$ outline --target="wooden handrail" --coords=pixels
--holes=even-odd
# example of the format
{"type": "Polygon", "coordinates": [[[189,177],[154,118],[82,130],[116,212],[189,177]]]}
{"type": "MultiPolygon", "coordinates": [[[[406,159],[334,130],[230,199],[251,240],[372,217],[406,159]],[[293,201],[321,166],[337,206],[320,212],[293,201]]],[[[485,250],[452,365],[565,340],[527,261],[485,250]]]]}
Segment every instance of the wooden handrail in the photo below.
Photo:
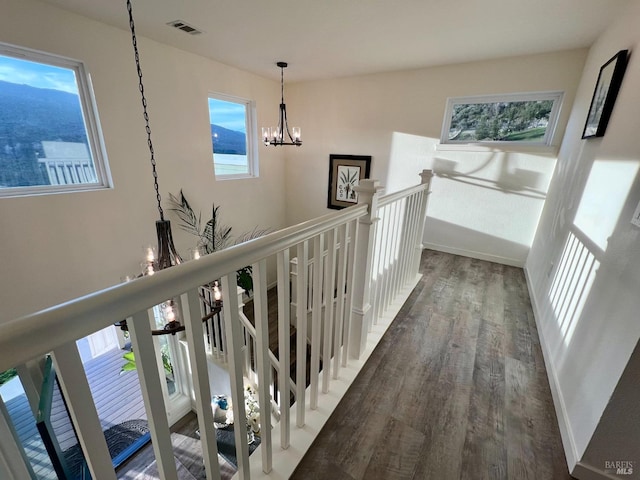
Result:
{"type": "Polygon", "coordinates": [[[114,323],[117,319],[126,318],[185,292],[210,282],[212,278],[218,278],[281,251],[322,232],[363,216],[367,210],[367,205],[358,205],[269,234],[261,237],[168,269],[96,292],[56,306],[20,318],[0,321],[0,372],[50,351],[70,341],[74,341],[114,323]]]}

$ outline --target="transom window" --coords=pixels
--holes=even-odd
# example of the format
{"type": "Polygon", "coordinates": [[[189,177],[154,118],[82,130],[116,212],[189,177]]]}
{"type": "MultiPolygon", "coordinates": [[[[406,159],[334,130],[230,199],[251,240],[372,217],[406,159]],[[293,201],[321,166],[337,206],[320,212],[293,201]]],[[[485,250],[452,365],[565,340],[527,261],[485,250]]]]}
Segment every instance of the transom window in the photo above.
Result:
{"type": "Polygon", "coordinates": [[[258,171],[255,111],[255,105],[253,101],[220,94],[210,94],[208,99],[214,170],[217,179],[227,179],[257,177],[258,171]]]}
{"type": "Polygon", "coordinates": [[[550,145],[552,140],[563,96],[563,92],[540,92],[536,93],[512,94],[472,97],[460,97],[448,99],[441,138],[441,143],[452,144],[485,143],[511,143],[535,145],[550,145]]]}
{"type": "Polygon", "coordinates": [[[87,75],[81,62],[53,55],[12,46],[0,44],[0,196],[13,196],[98,189],[109,187],[110,183],[95,106],[87,75]]]}

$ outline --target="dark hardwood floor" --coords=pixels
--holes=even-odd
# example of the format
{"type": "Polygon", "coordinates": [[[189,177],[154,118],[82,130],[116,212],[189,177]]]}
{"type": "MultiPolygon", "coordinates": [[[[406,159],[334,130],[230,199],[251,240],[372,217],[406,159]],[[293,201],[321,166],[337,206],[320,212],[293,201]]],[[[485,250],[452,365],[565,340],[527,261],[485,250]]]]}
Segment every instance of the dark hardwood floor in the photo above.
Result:
{"type": "Polygon", "coordinates": [[[291,478],[298,480],[327,479],[337,480],[456,479],[570,480],[565,460],[534,319],[522,269],[426,250],[422,258],[422,279],[291,478]]]}

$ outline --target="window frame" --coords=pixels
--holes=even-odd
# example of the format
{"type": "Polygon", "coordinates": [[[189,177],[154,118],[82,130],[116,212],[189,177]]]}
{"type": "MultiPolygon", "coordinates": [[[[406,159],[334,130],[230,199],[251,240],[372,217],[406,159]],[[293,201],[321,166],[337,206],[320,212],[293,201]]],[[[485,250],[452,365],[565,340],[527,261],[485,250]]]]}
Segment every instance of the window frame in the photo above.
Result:
{"type": "Polygon", "coordinates": [[[259,172],[258,142],[257,127],[256,102],[250,99],[222,93],[209,91],[207,99],[207,108],[209,123],[209,132],[211,123],[211,113],[209,107],[208,100],[211,99],[232,103],[244,105],[245,109],[246,149],[247,164],[248,172],[237,174],[220,174],[216,173],[215,164],[215,152],[212,145],[212,163],[214,176],[215,180],[233,180],[253,178],[259,178],[259,172]]]}
{"type": "Polygon", "coordinates": [[[440,143],[444,145],[472,145],[495,146],[524,146],[547,147],[553,145],[553,142],[564,97],[564,91],[543,91],[539,92],[533,92],[457,97],[449,97],[447,100],[441,134],[440,143]],[[549,118],[549,122],[544,136],[541,140],[533,141],[496,141],[490,140],[470,141],[462,140],[458,141],[448,139],[452,118],[453,110],[456,105],[487,103],[504,103],[534,101],[543,101],[552,99],[553,103],[549,118]]]}
{"type": "Polygon", "coordinates": [[[96,183],[86,183],[8,187],[0,188],[0,198],[43,195],[101,190],[113,188],[113,184],[107,158],[106,150],[90,75],[82,61],[59,55],[0,42],[0,55],[17,59],[73,70],[75,74],[77,88],[87,139],[89,151],[94,165],[96,183]]]}

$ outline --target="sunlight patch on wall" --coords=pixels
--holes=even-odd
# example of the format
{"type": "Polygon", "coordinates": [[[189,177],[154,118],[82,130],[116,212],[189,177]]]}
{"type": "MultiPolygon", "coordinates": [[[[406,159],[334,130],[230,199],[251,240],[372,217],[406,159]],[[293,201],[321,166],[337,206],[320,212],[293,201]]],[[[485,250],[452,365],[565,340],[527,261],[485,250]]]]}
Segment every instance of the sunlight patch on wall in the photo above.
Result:
{"type": "Polygon", "coordinates": [[[381,178],[387,194],[402,190],[413,186],[420,182],[419,174],[423,169],[432,168],[432,158],[437,144],[439,140],[434,138],[408,134],[397,132],[393,132],[390,151],[388,169],[385,178],[381,178]]]}
{"type": "Polygon", "coordinates": [[[614,230],[632,184],[638,171],[639,166],[638,162],[624,161],[596,160],[593,165],[588,179],[573,223],[604,251],[606,251],[608,239],[614,230]]]}
{"type": "Polygon", "coordinates": [[[600,262],[592,251],[577,236],[578,232],[571,231],[564,246],[560,261],[549,291],[549,299],[565,345],[568,347],[593,284],[600,262]]]}

